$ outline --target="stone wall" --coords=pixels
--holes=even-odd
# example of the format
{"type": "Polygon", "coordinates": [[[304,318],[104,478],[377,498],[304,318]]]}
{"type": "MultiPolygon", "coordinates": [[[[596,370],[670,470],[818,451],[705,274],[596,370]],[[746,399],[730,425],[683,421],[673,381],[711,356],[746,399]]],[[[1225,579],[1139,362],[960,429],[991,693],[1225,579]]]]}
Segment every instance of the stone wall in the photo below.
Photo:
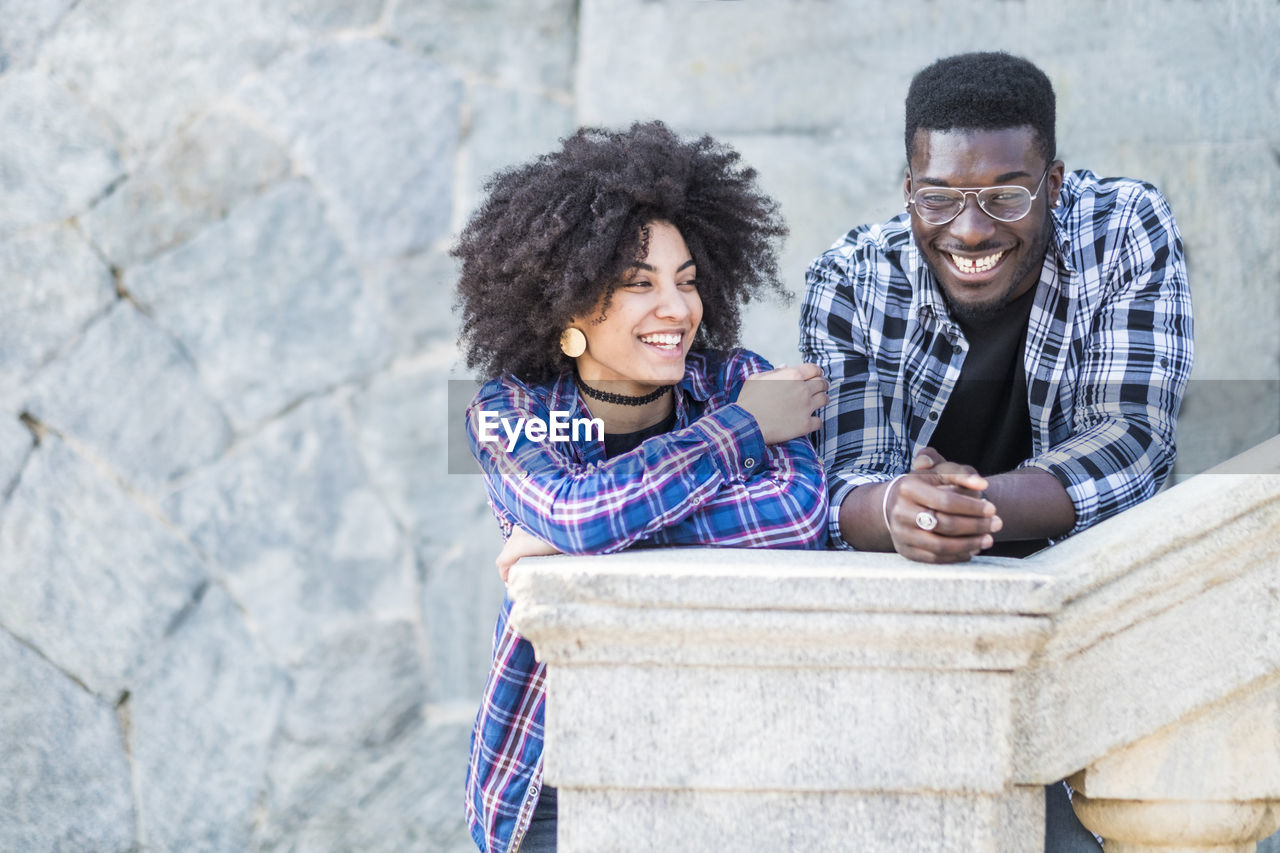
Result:
{"type": "MultiPolygon", "coordinates": [[[[486,174],[549,148],[576,125],[661,117],[683,132],[712,131],[740,148],[793,226],[783,261],[788,284],[799,291],[805,263],[854,223],[888,216],[901,205],[900,101],[911,72],[939,54],[994,46],[1038,60],[1059,88],[1061,154],[1069,165],[1148,178],[1169,194],[1188,246],[1197,314],[1199,382],[1187,404],[1182,471],[1197,470],[1280,430],[1280,261],[1273,250],[1280,225],[1280,141],[1276,118],[1280,14],[1268,0],[1112,2],[738,2],[346,0],[0,0],[0,483],[0,849],[468,851],[460,794],[467,740],[502,588],[491,562],[499,543],[477,476],[446,474],[448,376],[458,376],[447,243],[478,200],[486,174]]],[[[745,340],[776,361],[794,361],[796,305],[752,311],[745,340]]]]}

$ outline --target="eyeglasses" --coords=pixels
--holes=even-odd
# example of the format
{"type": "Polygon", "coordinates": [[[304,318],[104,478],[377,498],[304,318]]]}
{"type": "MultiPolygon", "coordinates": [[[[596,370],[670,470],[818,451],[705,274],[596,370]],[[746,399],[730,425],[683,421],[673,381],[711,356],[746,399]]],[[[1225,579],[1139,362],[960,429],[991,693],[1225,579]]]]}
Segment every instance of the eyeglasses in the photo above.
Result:
{"type": "Polygon", "coordinates": [[[1004,222],[1012,222],[1022,219],[1028,214],[1052,163],[1049,163],[1036,186],[1035,194],[1019,185],[996,186],[979,188],[922,187],[914,191],[905,204],[906,209],[913,208],[918,216],[926,223],[932,225],[944,225],[956,218],[963,210],[969,195],[973,195],[980,209],[992,218],[1004,222]]]}

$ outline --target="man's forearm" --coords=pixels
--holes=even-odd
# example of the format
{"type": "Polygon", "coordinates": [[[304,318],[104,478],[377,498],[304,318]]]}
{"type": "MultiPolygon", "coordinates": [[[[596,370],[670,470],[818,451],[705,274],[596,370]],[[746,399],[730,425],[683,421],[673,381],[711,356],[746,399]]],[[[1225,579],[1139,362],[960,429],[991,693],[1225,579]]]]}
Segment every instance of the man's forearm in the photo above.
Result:
{"type": "Polygon", "coordinates": [[[994,537],[998,540],[1022,540],[1061,537],[1075,526],[1075,510],[1072,500],[1056,476],[1040,468],[1023,468],[988,478],[987,499],[994,503],[1004,526],[994,537]]]}
{"type": "MultiPolygon", "coordinates": [[[[1002,540],[1044,539],[1066,535],[1075,525],[1075,508],[1065,489],[1053,474],[1038,468],[1025,468],[986,478],[987,484],[985,494],[1000,518],[1000,526],[992,531],[995,538],[1002,540]]],[[[841,533],[846,542],[861,551],[894,551],[895,545],[883,517],[884,494],[890,483],[877,483],[857,487],[847,494],[841,504],[839,519],[841,533]]],[[[892,485],[894,489],[901,489],[906,481],[892,485]]]]}
{"type": "Polygon", "coordinates": [[[890,483],[875,483],[857,487],[848,493],[842,502],[839,513],[839,524],[842,537],[855,548],[862,551],[894,551],[894,545],[883,519],[882,507],[884,492],[890,483]]]}

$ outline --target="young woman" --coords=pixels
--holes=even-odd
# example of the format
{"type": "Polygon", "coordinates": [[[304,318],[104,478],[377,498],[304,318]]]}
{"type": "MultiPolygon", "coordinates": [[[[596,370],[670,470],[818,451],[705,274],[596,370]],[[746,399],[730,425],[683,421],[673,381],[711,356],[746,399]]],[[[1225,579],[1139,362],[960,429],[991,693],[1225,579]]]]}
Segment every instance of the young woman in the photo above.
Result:
{"type": "MultiPolygon", "coordinates": [[[[819,423],[813,412],[827,402],[827,383],[813,364],[772,370],[761,357],[734,347],[740,325],[740,305],[765,289],[783,293],[776,276],[776,243],[785,232],[773,202],[756,189],[754,171],[741,165],[737,154],[708,137],[685,142],[657,122],[616,133],[586,129],[565,140],[561,149],[494,177],[486,200],[464,231],[453,253],[463,261],[458,290],[467,363],[488,377],[467,411],[468,436],[486,481],[491,506],[508,540],[497,562],[504,578],[518,558],[539,554],[606,554],[630,547],[675,545],[822,548],[827,522],[822,469],[806,437],[819,423]]],[[[555,850],[554,791],[542,785],[543,671],[530,646],[508,624],[509,598],[498,615],[492,667],[473,735],[467,786],[467,813],[473,836],[482,852],[555,850]]]]}

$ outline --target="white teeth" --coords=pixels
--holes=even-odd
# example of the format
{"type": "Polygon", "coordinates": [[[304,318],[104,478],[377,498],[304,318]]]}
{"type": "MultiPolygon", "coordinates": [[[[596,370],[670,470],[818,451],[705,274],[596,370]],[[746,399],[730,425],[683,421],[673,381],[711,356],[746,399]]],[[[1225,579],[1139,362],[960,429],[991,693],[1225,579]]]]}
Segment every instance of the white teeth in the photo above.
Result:
{"type": "Polygon", "coordinates": [[[653,334],[640,337],[643,343],[667,347],[673,347],[678,346],[681,342],[682,336],[678,334],[653,334]]]}
{"type": "Polygon", "coordinates": [[[985,272],[993,268],[1003,256],[1004,252],[1002,251],[992,255],[975,259],[970,259],[949,253],[954,264],[962,273],[980,273],[985,272]]]}

